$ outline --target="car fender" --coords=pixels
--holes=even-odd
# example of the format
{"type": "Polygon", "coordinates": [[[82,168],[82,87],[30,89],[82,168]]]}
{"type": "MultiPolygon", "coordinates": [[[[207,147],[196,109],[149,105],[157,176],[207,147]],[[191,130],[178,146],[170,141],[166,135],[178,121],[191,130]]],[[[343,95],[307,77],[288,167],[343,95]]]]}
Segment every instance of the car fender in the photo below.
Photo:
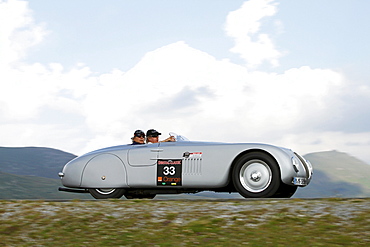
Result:
{"type": "Polygon", "coordinates": [[[81,188],[118,188],[127,187],[127,171],[124,162],[117,156],[113,154],[107,153],[97,155],[88,161],[84,168],[82,173],[81,184],[81,188]]]}
{"type": "Polygon", "coordinates": [[[291,149],[288,149],[280,147],[272,146],[273,147],[268,150],[265,151],[269,151],[270,155],[272,155],[277,162],[279,166],[280,170],[281,180],[284,184],[292,185],[292,179],[297,176],[300,177],[305,177],[307,172],[305,167],[296,155],[291,149]],[[298,171],[295,171],[292,160],[295,159],[298,163],[298,171]]]}
{"type": "Polygon", "coordinates": [[[248,149],[241,152],[236,156],[233,163],[235,164],[238,159],[244,154],[255,151],[263,153],[270,156],[271,157],[276,161],[279,168],[280,175],[281,181],[285,183],[290,184],[291,180],[296,174],[294,170],[292,165],[291,158],[294,155],[292,151],[287,149],[282,148],[271,145],[261,144],[254,144],[256,145],[251,145],[248,149]]]}

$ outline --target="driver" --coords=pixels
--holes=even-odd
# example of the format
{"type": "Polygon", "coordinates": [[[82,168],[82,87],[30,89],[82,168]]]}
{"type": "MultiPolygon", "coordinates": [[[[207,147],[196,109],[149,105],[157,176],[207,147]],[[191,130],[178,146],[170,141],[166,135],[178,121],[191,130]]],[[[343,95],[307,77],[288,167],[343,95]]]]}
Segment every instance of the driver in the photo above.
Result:
{"type": "Polygon", "coordinates": [[[132,145],[145,144],[145,133],[141,130],[137,130],[134,132],[134,136],[130,139],[132,139],[132,145]]]}
{"type": "Polygon", "coordinates": [[[174,137],[172,136],[171,136],[164,140],[160,141],[159,140],[159,135],[161,135],[162,134],[153,129],[149,129],[146,134],[147,138],[146,139],[146,143],[150,143],[167,142],[172,142],[176,141],[174,137]]]}

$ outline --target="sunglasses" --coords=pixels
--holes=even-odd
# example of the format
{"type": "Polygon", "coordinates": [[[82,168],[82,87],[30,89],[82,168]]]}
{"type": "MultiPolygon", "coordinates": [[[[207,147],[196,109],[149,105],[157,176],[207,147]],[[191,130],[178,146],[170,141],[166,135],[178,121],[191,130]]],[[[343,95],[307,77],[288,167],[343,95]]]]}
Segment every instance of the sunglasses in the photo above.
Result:
{"type": "Polygon", "coordinates": [[[135,137],[144,138],[145,138],[145,135],[135,135],[135,137]]]}

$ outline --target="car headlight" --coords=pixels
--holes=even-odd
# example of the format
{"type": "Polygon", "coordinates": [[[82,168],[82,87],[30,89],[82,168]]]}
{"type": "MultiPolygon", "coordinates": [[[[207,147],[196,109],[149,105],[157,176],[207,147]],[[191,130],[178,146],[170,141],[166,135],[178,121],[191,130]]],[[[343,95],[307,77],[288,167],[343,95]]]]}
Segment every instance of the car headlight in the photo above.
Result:
{"type": "Polygon", "coordinates": [[[299,168],[299,162],[297,158],[296,157],[292,157],[291,161],[292,159],[292,164],[295,171],[295,172],[299,172],[298,166],[299,168]]]}

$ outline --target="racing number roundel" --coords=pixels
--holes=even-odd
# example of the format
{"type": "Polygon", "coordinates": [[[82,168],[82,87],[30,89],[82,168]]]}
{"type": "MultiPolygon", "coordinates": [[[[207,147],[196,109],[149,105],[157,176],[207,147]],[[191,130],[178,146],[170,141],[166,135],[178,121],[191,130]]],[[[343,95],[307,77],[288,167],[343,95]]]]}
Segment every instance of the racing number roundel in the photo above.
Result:
{"type": "Polygon", "coordinates": [[[175,160],[158,160],[157,163],[157,185],[160,186],[181,186],[182,184],[182,161],[181,159],[177,159],[175,160]]]}

